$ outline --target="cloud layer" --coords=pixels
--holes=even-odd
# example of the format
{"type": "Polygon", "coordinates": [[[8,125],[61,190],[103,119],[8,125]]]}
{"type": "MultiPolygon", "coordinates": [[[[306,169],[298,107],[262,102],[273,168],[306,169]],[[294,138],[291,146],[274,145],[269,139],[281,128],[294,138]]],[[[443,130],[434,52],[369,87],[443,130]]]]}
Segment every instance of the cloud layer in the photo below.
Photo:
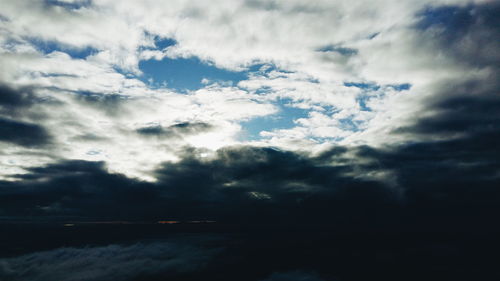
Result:
{"type": "MultiPolygon", "coordinates": [[[[107,1],[36,3],[18,22],[10,19],[28,5],[20,0],[15,3],[4,3],[2,59],[7,70],[2,81],[0,101],[3,180],[1,184],[2,215],[9,217],[26,216],[157,219],[164,217],[287,222],[331,220],[332,225],[357,218],[367,223],[379,210],[390,224],[428,204],[446,216],[448,212],[469,206],[474,217],[491,209],[498,197],[494,188],[499,176],[496,144],[499,136],[498,55],[497,4],[456,1],[411,4],[370,2],[363,6],[351,6],[341,1],[309,4],[253,1],[226,3],[220,11],[213,5],[175,2],[167,9],[151,9],[150,17],[138,18],[153,2],[125,2],[118,7],[107,1]],[[138,61],[146,59],[144,53],[160,58],[194,57],[220,68],[246,70],[247,79],[236,84],[204,81],[200,88],[183,92],[141,81],[138,61]],[[256,118],[274,118],[290,118],[294,126],[261,131],[261,139],[243,140],[243,130],[256,118]],[[279,115],[286,107],[305,110],[303,117],[279,115]],[[71,36],[62,36],[65,28],[59,21],[71,21],[71,36]],[[158,47],[158,38],[174,38],[162,49],[158,47]],[[101,15],[109,15],[109,20],[88,25],[101,15]],[[258,24],[250,25],[250,17],[261,18],[258,24]],[[127,33],[114,32],[109,38],[109,26],[127,33]],[[41,17],[39,25],[29,25],[30,20],[41,17]]],[[[433,210],[421,213],[433,228],[433,210]]]]}
{"type": "MultiPolygon", "coordinates": [[[[124,1],[117,7],[112,1],[21,1],[3,3],[1,18],[2,105],[3,141],[11,146],[3,149],[3,178],[30,167],[63,159],[106,161],[108,169],[143,179],[154,180],[150,173],[162,162],[178,158],[179,147],[190,146],[214,149],[238,143],[318,152],[335,144],[380,146],[420,139],[421,135],[393,133],[421,116],[433,114],[429,110],[429,101],[452,95],[452,89],[443,89],[444,85],[459,87],[465,83],[487,84],[494,80],[498,66],[497,37],[495,13],[499,8],[494,2],[458,1],[421,1],[417,3],[401,3],[397,1],[368,1],[354,4],[341,1],[317,1],[306,4],[299,2],[219,1],[209,4],[175,1],[163,8],[150,1],[124,1]],[[146,80],[147,73],[141,73],[140,62],[151,60],[175,60],[181,58],[194,58],[217,69],[240,71],[245,79],[237,81],[203,80],[198,89],[179,92],[161,81],[146,80]],[[213,129],[171,133],[175,138],[144,137],[144,128],[169,128],[184,123],[206,124],[213,129]],[[263,123],[281,119],[288,125],[275,127],[263,123]],[[305,110],[303,117],[287,113],[290,108],[305,110]],[[259,137],[246,140],[250,127],[259,137]]],[[[451,137],[441,133],[440,138],[451,137]]]]}
{"type": "Polygon", "coordinates": [[[136,280],[158,275],[171,278],[177,275],[197,270],[214,254],[214,250],[204,250],[192,245],[172,242],[141,243],[130,245],[111,245],[100,247],[72,248],[60,248],[53,250],[34,253],[13,258],[0,259],[0,278],[8,280],[31,280],[35,281],[54,280],[82,281],[87,280],[136,280]]]}

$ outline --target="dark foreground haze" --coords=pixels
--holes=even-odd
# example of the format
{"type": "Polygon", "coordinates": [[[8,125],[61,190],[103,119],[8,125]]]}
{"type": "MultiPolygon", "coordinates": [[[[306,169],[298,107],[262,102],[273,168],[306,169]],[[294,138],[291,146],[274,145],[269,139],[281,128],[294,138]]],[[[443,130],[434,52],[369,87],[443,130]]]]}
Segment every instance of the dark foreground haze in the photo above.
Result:
{"type": "Polygon", "coordinates": [[[85,225],[69,227],[44,224],[27,226],[13,225],[1,227],[2,233],[16,236],[15,242],[2,240],[1,280],[228,280],[361,280],[499,280],[496,257],[500,247],[497,234],[480,234],[472,232],[377,231],[365,232],[356,231],[346,232],[312,226],[302,229],[295,227],[230,226],[226,225],[85,225]]]}

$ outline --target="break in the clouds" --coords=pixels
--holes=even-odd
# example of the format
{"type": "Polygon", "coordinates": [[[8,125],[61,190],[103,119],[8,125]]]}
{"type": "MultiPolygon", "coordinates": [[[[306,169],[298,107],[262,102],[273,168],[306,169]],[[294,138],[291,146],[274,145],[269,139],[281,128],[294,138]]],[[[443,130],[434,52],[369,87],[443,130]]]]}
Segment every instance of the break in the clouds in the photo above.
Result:
{"type": "Polygon", "coordinates": [[[454,98],[464,92],[461,85],[495,88],[498,60],[497,3],[488,1],[344,1],[218,1],[207,3],[188,1],[171,1],[166,6],[153,1],[76,1],[3,1],[0,7],[1,113],[2,178],[7,179],[32,167],[51,164],[64,159],[104,161],[109,171],[154,182],[153,172],[162,162],[180,160],[185,147],[206,148],[207,153],[229,145],[273,146],[282,149],[317,154],[336,145],[383,147],[430,139],[451,139],[458,135],[451,132],[411,133],[405,129],[418,119],[433,116],[432,102],[439,99],[454,98]]]}

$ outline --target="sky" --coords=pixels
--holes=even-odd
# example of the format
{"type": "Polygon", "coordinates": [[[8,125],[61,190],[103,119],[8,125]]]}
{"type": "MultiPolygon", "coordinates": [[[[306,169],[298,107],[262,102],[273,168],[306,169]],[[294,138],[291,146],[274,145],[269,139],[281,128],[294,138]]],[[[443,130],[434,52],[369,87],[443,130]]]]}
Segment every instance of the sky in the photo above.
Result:
{"type": "MultiPolygon", "coordinates": [[[[338,280],[404,280],[495,280],[489,267],[487,250],[471,250],[472,237],[487,237],[499,231],[494,214],[500,213],[500,79],[500,2],[493,0],[432,0],[410,1],[382,0],[229,0],[199,1],[109,0],[0,0],[0,226],[12,236],[0,239],[7,253],[0,256],[0,280],[161,280],[168,275],[171,280],[212,280],[338,280]],[[76,231],[60,232],[63,225],[91,229],[103,234],[84,237],[76,231]],[[349,240],[350,249],[316,234],[327,232],[349,240]],[[443,233],[470,233],[465,240],[443,240],[443,233]],[[26,236],[33,226],[45,225],[39,237],[26,236]],[[426,270],[412,277],[403,276],[424,263],[426,270]],[[394,233],[404,233],[401,245],[391,244],[394,233]],[[261,259],[256,249],[271,248],[268,258],[261,259]],[[153,226],[159,221],[173,221],[180,226],[153,226]],[[171,235],[193,231],[200,234],[183,238],[171,235]],[[299,231],[283,240],[277,237],[292,229],[299,231]],[[352,273],[357,264],[365,268],[366,275],[352,273]],[[427,257],[438,255],[449,262],[444,264],[427,257]],[[472,267],[471,254],[483,259],[472,267]],[[421,233],[430,233],[424,242],[415,238],[421,233]],[[232,265],[225,275],[216,275],[226,265],[232,265]],[[414,252],[415,244],[424,245],[422,252],[414,252]],[[42,239],[62,232],[60,239],[42,239]],[[237,255],[249,259],[248,263],[235,259],[237,255]],[[109,269],[98,268],[105,259],[109,269]],[[298,242],[296,253],[288,249],[298,242]],[[338,264],[332,270],[327,259],[338,264]],[[317,241],[304,245],[304,238],[317,241]],[[118,232],[121,238],[107,239],[118,232]],[[133,259],[128,266],[120,261],[133,259]],[[309,262],[304,256],[315,255],[309,262]]],[[[500,249],[498,243],[491,242],[490,249],[500,249]]]]}

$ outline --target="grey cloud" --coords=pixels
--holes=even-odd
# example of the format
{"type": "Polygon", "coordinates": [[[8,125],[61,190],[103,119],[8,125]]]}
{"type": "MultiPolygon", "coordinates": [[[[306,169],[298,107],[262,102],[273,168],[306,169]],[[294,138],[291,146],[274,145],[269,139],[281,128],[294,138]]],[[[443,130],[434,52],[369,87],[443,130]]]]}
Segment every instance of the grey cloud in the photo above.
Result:
{"type": "Polygon", "coordinates": [[[498,15],[500,12],[500,3],[494,1],[478,5],[470,5],[461,7],[457,6],[443,6],[426,10],[421,14],[422,18],[416,27],[423,30],[426,40],[432,40],[438,43],[442,52],[451,56],[457,61],[465,63],[473,67],[484,67],[491,66],[498,67],[500,60],[500,45],[499,41],[500,37],[500,22],[498,15]]]}
{"type": "Polygon", "coordinates": [[[386,207],[396,203],[393,193],[381,184],[373,181],[352,178],[348,173],[353,172],[353,167],[342,165],[331,166],[319,161],[288,152],[264,148],[241,147],[237,148],[226,148],[218,151],[216,158],[208,161],[186,153],[180,163],[166,163],[156,171],[157,182],[153,184],[130,179],[118,174],[110,174],[104,170],[103,163],[79,161],[68,161],[53,165],[30,169],[30,173],[17,176],[21,181],[0,183],[1,211],[7,216],[21,216],[34,215],[41,218],[56,216],[82,216],[96,218],[144,219],[153,221],[166,216],[182,219],[214,219],[231,223],[252,222],[265,223],[280,220],[285,223],[305,221],[321,221],[327,217],[334,221],[340,216],[333,210],[338,209],[347,212],[362,213],[370,206],[385,212],[386,207]]]}
{"type": "Polygon", "coordinates": [[[170,278],[202,268],[205,262],[215,254],[215,250],[203,249],[185,242],[150,242],[130,245],[112,245],[96,247],[74,248],[60,248],[48,251],[38,252],[11,258],[0,259],[0,279],[15,281],[27,280],[36,281],[51,281],[56,280],[75,281],[136,280],[153,276],[161,276],[165,278],[170,278]]]}
{"type": "Polygon", "coordinates": [[[105,94],[90,92],[76,92],[74,97],[75,97],[77,101],[81,102],[82,105],[86,105],[99,110],[107,114],[108,116],[115,117],[126,112],[123,106],[126,102],[130,100],[130,97],[125,95],[119,94],[105,94]]]}
{"type": "Polygon", "coordinates": [[[20,145],[29,147],[45,145],[51,142],[51,137],[44,127],[39,125],[25,122],[2,118],[0,116],[0,141],[3,141],[13,143],[20,145]]]}
{"type": "Polygon", "coordinates": [[[15,89],[5,85],[0,85],[0,106],[2,106],[2,109],[6,109],[3,107],[19,107],[28,106],[33,103],[34,96],[31,89],[27,88],[16,90],[15,89]]]}
{"type": "Polygon", "coordinates": [[[28,87],[15,88],[4,84],[0,84],[0,115],[16,118],[20,116],[26,115],[31,107],[39,103],[48,102],[42,98],[38,97],[34,92],[34,88],[28,87]]]}
{"type": "Polygon", "coordinates": [[[161,125],[143,127],[136,130],[140,135],[149,136],[156,136],[170,138],[177,137],[181,137],[184,135],[192,135],[210,131],[214,129],[213,125],[203,122],[184,122],[182,123],[178,123],[167,127],[159,126],[161,125]]]}
{"type": "Polygon", "coordinates": [[[41,104],[53,103],[53,100],[36,95],[32,87],[28,87],[14,88],[0,83],[0,141],[17,144],[22,146],[31,147],[37,147],[49,144],[53,141],[53,138],[45,127],[37,121],[46,118],[46,114],[32,109],[41,104]]]}
{"type": "Polygon", "coordinates": [[[499,118],[498,109],[500,106],[500,96],[498,92],[499,83],[492,77],[488,77],[488,79],[480,79],[463,82],[459,81],[453,81],[436,90],[438,94],[426,102],[426,109],[428,113],[426,117],[417,118],[412,125],[396,129],[393,133],[402,133],[413,134],[415,137],[436,135],[451,138],[457,137],[472,136],[483,133],[494,132],[499,130],[499,118]]]}
{"type": "Polygon", "coordinates": [[[242,147],[220,149],[213,159],[198,158],[196,151],[187,151],[179,163],[166,163],[156,170],[157,183],[142,182],[106,172],[102,163],[72,161],[31,169],[30,173],[18,176],[19,182],[1,182],[0,187],[1,209],[5,216],[33,216],[44,219],[55,216],[149,220],[154,221],[163,217],[171,217],[179,219],[210,219],[233,224],[276,223],[301,225],[318,224],[326,227],[349,228],[391,227],[417,229],[467,228],[486,229],[496,227],[486,223],[496,211],[500,193],[496,190],[500,155],[495,150],[499,135],[492,133],[488,135],[479,134],[457,140],[420,142],[401,146],[390,150],[380,150],[369,147],[348,148],[338,147],[315,158],[268,148],[242,147]],[[369,175],[391,172],[396,178],[397,187],[375,178],[370,179],[369,175]],[[411,215],[419,211],[418,221],[411,215]],[[444,217],[449,219],[445,222],[439,221],[444,217]],[[451,217],[450,212],[460,214],[451,217]]]}

